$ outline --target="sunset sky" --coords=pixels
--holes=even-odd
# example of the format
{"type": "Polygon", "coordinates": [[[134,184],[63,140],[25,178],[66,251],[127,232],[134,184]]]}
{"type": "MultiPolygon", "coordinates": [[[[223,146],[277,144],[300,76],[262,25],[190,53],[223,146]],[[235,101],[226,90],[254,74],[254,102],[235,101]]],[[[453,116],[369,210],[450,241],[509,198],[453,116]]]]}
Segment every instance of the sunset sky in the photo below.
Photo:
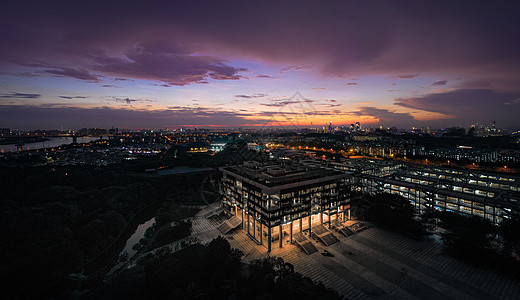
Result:
{"type": "Polygon", "coordinates": [[[498,127],[520,127],[520,5],[486,1],[358,1],[152,1],[132,4],[128,1],[22,1],[2,5],[0,23],[0,126],[15,129],[45,129],[95,127],[145,128],[269,126],[288,125],[304,126],[361,122],[362,126],[433,127],[468,126],[476,123],[490,125],[495,119],[498,127]]]}

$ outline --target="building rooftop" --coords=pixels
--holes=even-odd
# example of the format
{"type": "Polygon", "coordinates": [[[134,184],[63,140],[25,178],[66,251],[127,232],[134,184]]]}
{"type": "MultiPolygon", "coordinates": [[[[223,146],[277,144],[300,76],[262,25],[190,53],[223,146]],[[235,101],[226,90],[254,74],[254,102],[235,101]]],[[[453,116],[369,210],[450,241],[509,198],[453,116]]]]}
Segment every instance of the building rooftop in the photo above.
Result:
{"type": "Polygon", "coordinates": [[[336,176],[341,177],[346,175],[344,173],[330,168],[326,168],[289,161],[285,162],[274,161],[264,162],[248,161],[242,165],[238,165],[221,168],[222,171],[227,171],[241,176],[259,184],[270,187],[313,180],[321,178],[330,179],[327,177],[336,176]]]}

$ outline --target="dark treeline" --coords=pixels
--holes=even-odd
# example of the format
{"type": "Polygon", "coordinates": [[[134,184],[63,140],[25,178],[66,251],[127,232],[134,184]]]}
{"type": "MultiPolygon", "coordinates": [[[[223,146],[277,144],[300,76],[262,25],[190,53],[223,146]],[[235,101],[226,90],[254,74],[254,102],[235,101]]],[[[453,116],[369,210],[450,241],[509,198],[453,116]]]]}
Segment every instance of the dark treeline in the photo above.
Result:
{"type": "Polygon", "coordinates": [[[439,220],[439,226],[444,229],[442,236],[443,242],[448,248],[449,253],[463,260],[482,266],[508,273],[520,279],[520,235],[518,231],[520,228],[520,216],[516,215],[509,219],[505,219],[499,226],[494,226],[488,221],[479,217],[473,216],[465,216],[448,212],[435,212],[431,216],[439,220]]]}
{"type": "Polygon", "coordinates": [[[326,288],[321,283],[315,284],[309,279],[295,272],[292,265],[284,262],[283,259],[270,257],[263,260],[254,261],[250,264],[244,264],[241,260],[242,253],[231,248],[228,242],[220,236],[207,245],[194,244],[174,253],[166,250],[143,258],[136,267],[120,273],[103,284],[90,290],[82,299],[341,299],[336,292],[326,288]]]}
{"type": "Polygon", "coordinates": [[[396,231],[414,236],[418,236],[426,234],[423,224],[415,218],[416,214],[412,205],[408,200],[399,195],[385,193],[373,194],[375,195],[365,194],[356,194],[352,199],[352,213],[356,218],[372,222],[380,226],[392,229],[396,231]]]}
{"type": "Polygon", "coordinates": [[[443,243],[446,247],[448,253],[462,260],[468,261],[473,264],[505,272],[520,278],[520,235],[518,231],[520,227],[520,216],[514,213],[511,218],[506,219],[498,226],[492,225],[489,221],[477,216],[468,216],[450,212],[432,211],[425,213],[420,216],[415,212],[411,203],[400,195],[384,193],[374,194],[375,195],[363,194],[355,195],[352,200],[352,214],[359,219],[370,221],[382,227],[406,234],[415,238],[420,238],[429,234],[428,230],[441,233],[443,243]]]}
{"type": "Polygon", "coordinates": [[[254,153],[248,150],[246,143],[237,143],[214,156],[203,154],[187,154],[184,147],[171,148],[156,156],[150,157],[141,157],[137,160],[125,161],[120,164],[103,167],[89,166],[44,166],[34,167],[33,155],[9,156],[0,162],[0,237],[3,242],[0,252],[0,278],[3,287],[9,287],[1,292],[9,299],[44,298],[68,293],[62,284],[71,272],[76,272],[114,242],[134,214],[156,200],[161,202],[156,213],[156,236],[146,248],[163,245],[186,236],[191,224],[179,221],[197,211],[191,206],[207,204],[201,197],[201,184],[206,176],[211,175],[218,179],[218,175],[211,172],[185,174],[163,177],[143,172],[147,168],[157,168],[167,166],[187,165],[195,167],[218,166],[250,159],[254,153]]]}
{"type": "Polygon", "coordinates": [[[0,279],[5,287],[10,287],[2,293],[11,299],[39,297],[48,291],[53,292],[54,286],[91,259],[95,257],[114,241],[124,228],[129,219],[139,210],[154,201],[164,201],[160,211],[168,216],[163,218],[165,222],[180,218],[174,214],[168,214],[169,210],[180,205],[194,205],[201,204],[198,189],[206,173],[196,173],[189,175],[166,177],[151,176],[123,173],[114,168],[68,166],[66,167],[0,167],[1,210],[0,225],[0,234],[3,242],[0,252],[0,279]]]}

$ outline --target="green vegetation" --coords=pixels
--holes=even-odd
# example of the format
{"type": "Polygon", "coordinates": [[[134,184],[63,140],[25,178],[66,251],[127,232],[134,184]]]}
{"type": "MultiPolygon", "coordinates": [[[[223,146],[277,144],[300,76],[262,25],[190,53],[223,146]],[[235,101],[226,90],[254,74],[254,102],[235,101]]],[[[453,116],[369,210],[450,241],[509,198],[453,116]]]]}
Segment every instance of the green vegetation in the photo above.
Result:
{"type": "Polygon", "coordinates": [[[520,277],[520,239],[518,233],[520,226],[520,217],[516,215],[512,218],[506,220],[498,227],[493,226],[489,221],[475,216],[465,216],[458,214],[447,212],[436,212],[432,215],[441,221],[439,226],[444,229],[442,236],[444,244],[448,247],[449,252],[455,256],[463,260],[469,261],[475,264],[501,270],[520,277]]]}
{"type": "Polygon", "coordinates": [[[295,272],[290,264],[284,263],[282,258],[267,258],[263,260],[255,261],[248,265],[241,262],[242,252],[231,248],[228,242],[220,236],[207,245],[194,244],[174,253],[167,251],[162,251],[154,255],[151,254],[141,260],[136,267],[120,273],[109,281],[96,288],[81,298],[89,299],[238,299],[340,299],[337,293],[325,287],[321,284],[317,284],[295,272]]]}
{"type": "Polygon", "coordinates": [[[31,298],[45,296],[54,297],[56,292],[60,293],[67,289],[63,284],[70,273],[79,272],[86,263],[96,257],[115,241],[133,215],[142,208],[158,201],[163,203],[160,210],[164,223],[181,219],[193,214],[197,209],[181,207],[204,204],[200,197],[200,185],[207,173],[196,173],[165,177],[124,172],[125,166],[103,167],[68,166],[64,167],[0,167],[1,214],[0,223],[0,237],[4,243],[0,251],[0,278],[7,289],[2,292],[9,299],[31,298]],[[179,207],[176,213],[167,214],[179,207]]]}
{"type": "Polygon", "coordinates": [[[425,233],[423,226],[420,222],[414,219],[415,214],[414,209],[410,202],[406,199],[399,195],[386,193],[374,194],[376,195],[363,194],[353,198],[352,203],[353,213],[357,218],[373,222],[383,227],[389,228],[400,232],[410,234],[414,236],[418,236],[425,233]]]}
{"type": "Polygon", "coordinates": [[[155,238],[151,247],[151,249],[154,249],[181,239],[190,236],[191,232],[191,221],[187,220],[182,220],[177,222],[172,226],[168,225],[161,228],[157,231],[155,238]]]}
{"type": "Polygon", "coordinates": [[[419,218],[415,215],[414,210],[409,201],[398,195],[382,193],[373,195],[360,194],[352,199],[352,213],[357,218],[370,221],[382,227],[390,229],[416,237],[426,234],[426,229],[436,219],[441,232],[443,242],[450,254],[468,262],[478,265],[500,270],[511,274],[520,277],[520,236],[518,232],[520,225],[520,215],[513,215],[512,219],[507,219],[499,226],[494,226],[488,221],[477,216],[469,216],[448,212],[441,212],[437,211],[424,214],[419,218]]]}
{"type": "MultiPolygon", "coordinates": [[[[189,232],[189,224],[178,221],[198,212],[197,206],[206,204],[202,196],[201,184],[210,173],[218,181],[218,172],[201,172],[161,177],[143,170],[177,166],[206,167],[223,165],[246,159],[254,158],[256,152],[247,150],[247,144],[242,141],[214,156],[204,153],[187,153],[184,146],[173,146],[154,156],[141,156],[132,161],[123,160],[121,164],[104,167],[86,166],[41,166],[45,161],[40,153],[25,153],[5,156],[0,162],[1,219],[0,224],[0,236],[4,242],[0,255],[0,279],[8,289],[2,293],[10,299],[32,298],[43,295],[53,297],[68,289],[65,283],[69,274],[80,271],[86,264],[103,253],[102,257],[91,267],[102,274],[111,256],[114,263],[119,253],[112,255],[111,251],[104,251],[110,246],[117,250],[118,246],[113,244],[134,214],[153,203],[158,202],[155,231],[148,234],[139,248],[149,249],[185,237],[189,232]]],[[[152,206],[151,218],[157,207],[152,206]]],[[[100,149],[108,146],[96,145],[100,149]]]]}

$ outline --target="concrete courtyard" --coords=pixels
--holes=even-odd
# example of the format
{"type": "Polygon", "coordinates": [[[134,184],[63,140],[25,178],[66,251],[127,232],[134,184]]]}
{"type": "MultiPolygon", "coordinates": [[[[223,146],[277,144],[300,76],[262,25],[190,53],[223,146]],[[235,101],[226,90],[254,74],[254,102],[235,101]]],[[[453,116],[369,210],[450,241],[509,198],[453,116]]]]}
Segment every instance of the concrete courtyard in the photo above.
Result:
{"type": "MultiPolygon", "coordinates": [[[[443,245],[427,240],[416,240],[390,231],[372,227],[347,238],[335,232],[340,242],[328,247],[319,242],[315,242],[316,247],[321,251],[307,256],[298,246],[292,245],[274,249],[269,254],[264,247],[258,245],[249,238],[243,230],[236,229],[225,236],[233,247],[244,251],[244,262],[271,256],[277,256],[294,265],[296,271],[337,291],[349,299],[520,299],[520,281],[509,276],[462,262],[444,253],[443,245]],[[326,248],[334,257],[320,255],[326,248]]],[[[202,217],[207,210],[203,210],[193,220],[193,234],[204,244],[220,234],[216,228],[218,221],[202,217]]]]}

